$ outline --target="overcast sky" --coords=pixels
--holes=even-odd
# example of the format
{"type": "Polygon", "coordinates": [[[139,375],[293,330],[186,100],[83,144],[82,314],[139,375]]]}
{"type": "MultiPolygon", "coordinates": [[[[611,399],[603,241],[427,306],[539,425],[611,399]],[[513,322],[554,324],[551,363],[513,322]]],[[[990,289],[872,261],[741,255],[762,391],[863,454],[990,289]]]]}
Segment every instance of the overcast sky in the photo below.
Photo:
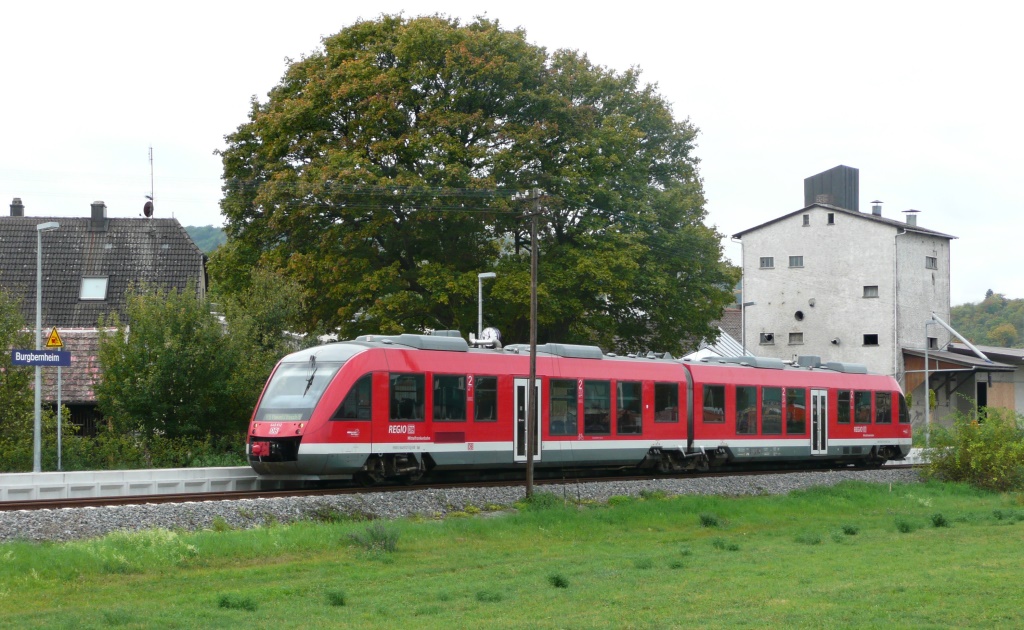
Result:
{"type": "MultiPolygon", "coordinates": [[[[860,169],[860,210],[870,213],[870,200],[883,200],[883,215],[902,220],[904,209],[920,209],[919,225],[959,237],[952,244],[952,304],[981,301],[987,289],[1024,299],[1022,240],[1024,233],[1024,125],[1022,9],[1009,2],[690,2],[462,2],[440,1],[290,2],[66,3],[4,3],[0,16],[0,203],[21,197],[28,216],[88,216],[91,201],[105,200],[110,217],[139,216],[150,187],[149,146],[153,146],[157,216],[173,216],[186,225],[220,225],[221,165],[214,151],[224,146],[223,137],[245,122],[251,96],[263,99],[284,73],[286,62],[318,49],[320,40],[363,18],[403,11],[408,16],[443,13],[467,20],[482,12],[507,28],[524,27],[529,41],[549,49],[580,49],[594,62],[620,71],[636,65],[672,104],[677,119],[689,118],[700,130],[697,149],[711,223],[727,236],[803,207],[803,179],[842,163],[860,169]]],[[[725,253],[738,264],[740,248],[725,238],[725,253]]]]}

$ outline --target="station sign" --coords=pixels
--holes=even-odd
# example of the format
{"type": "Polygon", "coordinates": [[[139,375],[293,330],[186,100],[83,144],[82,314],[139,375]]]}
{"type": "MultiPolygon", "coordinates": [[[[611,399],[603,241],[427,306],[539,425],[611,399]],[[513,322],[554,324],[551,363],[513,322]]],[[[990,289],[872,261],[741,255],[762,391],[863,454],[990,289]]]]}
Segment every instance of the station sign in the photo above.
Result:
{"type": "Polygon", "coordinates": [[[71,352],[66,351],[46,350],[11,350],[11,361],[13,365],[35,366],[48,367],[70,367],[71,363],[71,352]]]}

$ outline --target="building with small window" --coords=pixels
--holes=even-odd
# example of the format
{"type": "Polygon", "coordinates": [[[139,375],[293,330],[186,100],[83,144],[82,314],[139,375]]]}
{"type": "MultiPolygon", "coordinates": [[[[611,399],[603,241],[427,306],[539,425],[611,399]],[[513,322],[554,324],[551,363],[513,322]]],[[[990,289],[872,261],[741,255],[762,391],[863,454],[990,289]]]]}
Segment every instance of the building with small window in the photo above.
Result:
{"type": "MultiPolygon", "coordinates": [[[[859,211],[858,170],[840,166],[805,180],[805,206],[733,235],[742,245],[743,325],[740,343],[755,354],[791,361],[798,355],[818,355],[822,360],[865,364],[871,372],[893,375],[905,386],[907,366],[903,350],[923,351],[926,343],[925,324],[933,312],[948,323],[950,311],[950,245],[955,236],[918,226],[918,211],[908,210],[901,221],[882,215],[882,201],[872,202],[871,212],[859,211]],[[786,268],[764,262],[776,260],[790,261],[786,268]]],[[[920,385],[923,378],[909,383],[920,385]]]]}
{"type": "MultiPolygon", "coordinates": [[[[0,287],[19,304],[25,324],[34,328],[36,317],[37,224],[52,221],[59,223],[59,228],[42,234],[42,301],[41,319],[44,336],[53,327],[57,328],[67,351],[72,353],[72,366],[62,370],[62,403],[70,408],[75,422],[88,427],[94,417],[96,403],[93,388],[100,378],[100,368],[97,357],[99,317],[117,315],[122,322],[127,321],[127,290],[140,285],[179,290],[193,285],[199,298],[205,297],[207,285],[206,257],[175,218],[108,218],[106,205],[101,201],[92,203],[89,217],[25,217],[25,206],[15,197],[9,216],[0,216],[0,287]]],[[[43,399],[50,403],[56,403],[56,369],[45,369],[43,399]]]]}

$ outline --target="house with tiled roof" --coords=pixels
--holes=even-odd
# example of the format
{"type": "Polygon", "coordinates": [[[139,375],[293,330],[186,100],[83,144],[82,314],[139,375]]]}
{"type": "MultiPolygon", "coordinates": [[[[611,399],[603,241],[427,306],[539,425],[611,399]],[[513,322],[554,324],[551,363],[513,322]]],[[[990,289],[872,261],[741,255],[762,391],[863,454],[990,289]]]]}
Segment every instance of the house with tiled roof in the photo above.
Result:
{"type": "MultiPolygon", "coordinates": [[[[95,414],[96,399],[93,389],[101,376],[97,355],[100,315],[110,319],[115,313],[123,323],[127,318],[127,293],[130,288],[142,285],[170,289],[186,289],[191,281],[199,298],[205,297],[207,285],[206,257],[175,218],[108,218],[106,205],[101,201],[93,202],[89,216],[79,217],[25,217],[25,206],[16,197],[10,207],[10,216],[0,216],[0,287],[20,303],[21,313],[27,325],[33,328],[36,321],[37,225],[51,221],[59,223],[59,229],[42,232],[42,298],[41,319],[43,335],[55,326],[72,358],[72,367],[62,369],[62,403],[71,409],[74,421],[87,426],[95,414]]],[[[44,369],[43,400],[56,403],[56,369],[44,369]]]]}

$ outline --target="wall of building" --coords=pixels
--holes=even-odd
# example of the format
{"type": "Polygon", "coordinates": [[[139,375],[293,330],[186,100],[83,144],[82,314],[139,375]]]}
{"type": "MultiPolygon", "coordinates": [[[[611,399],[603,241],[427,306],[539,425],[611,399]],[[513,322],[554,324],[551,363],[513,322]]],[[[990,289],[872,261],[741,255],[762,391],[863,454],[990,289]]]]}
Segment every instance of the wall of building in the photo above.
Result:
{"type": "Polygon", "coordinates": [[[947,322],[949,315],[949,241],[945,238],[907,232],[897,237],[902,228],[818,206],[814,206],[743,235],[744,303],[755,302],[744,309],[744,344],[752,353],[786,360],[798,355],[819,355],[823,361],[839,361],[865,364],[870,371],[903,377],[901,346],[924,348],[924,323],[933,311],[947,322]],[[803,256],[803,267],[789,267],[789,256],[803,256]],[[761,257],[773,257],[774,267],[766,270],[760,267],[761,257]],[[760,333],[773,333],[774,344],[760,344],[760,333]],[[936,258],[938,270],[925,268],[925,255],[936,258]],[[802,333],[803,344],[790,344],[790,333],[802,333]],[[865,335],[877,335],[877,344],[871,344],[865,335]]]}
{"type": "Polygon", "coordinates": [[[790,360],[796,354],[819,355],[823,360],[863,363],[873,372],[892,373],[893,339],[893,256],[892,227],[833,211],[834,223],[828,224],[829,209],[816,206],[743,235],[744,302],[756,302],[745,309],[746,346],[755,354],[790,360]],[[760,345],[759,334],[763,332],[772,332],[776,336],[774,345],[760,345]],[[793,332],[803,332],[803,345],[789,345],[789,335],[793,332]],[[775,262],[774,269],[760,269],[760,257],[771,256],[775,262]],[[789,268],[789,256],[803,256],[803,268],[789,268]],[[864,346],[863,334],[878,334],[878,345],[864,346]],[[864,286],[878,286],[878,297],[864,298],[864,286]],[[797,320],[796,311],[802,311],[803,321],[797,320]],[[808,225],[804,225],[803,214],[808,214],[808,225]]]}
{"type": "MultiPolygon", "coordinates": [[[[933,312],[946,323],[950,323],[950,239],[909,232],[895,237],[897,289],[898,301],[897,322],[899,347],[903,347],[923,350],[925,346],[925,325],[933,312]],[[926,257],[935,258],[938,269],[930,269],[926,267],[926,257]]],[[[933,324],[928,326],[928,336],[935,337],[941,350],[950,340],[950,334],[941,326],[933,324]]],[[[903,366],[897,363],[898,375],[903,373],[903,366]]],[[[903,354],[898,353],[898,360],[903,354]]]]}

